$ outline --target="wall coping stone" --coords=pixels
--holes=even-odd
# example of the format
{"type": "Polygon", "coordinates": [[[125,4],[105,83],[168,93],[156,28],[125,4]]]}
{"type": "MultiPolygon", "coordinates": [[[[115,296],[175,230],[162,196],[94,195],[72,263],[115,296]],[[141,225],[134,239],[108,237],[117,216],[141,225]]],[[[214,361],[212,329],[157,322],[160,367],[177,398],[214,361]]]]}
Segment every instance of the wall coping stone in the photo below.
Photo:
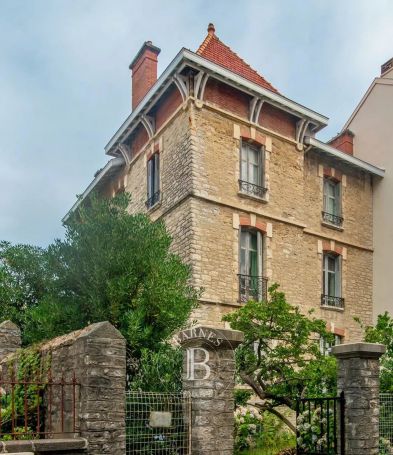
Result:
{"type": "Polygon", "coordinates": [[[349,343],[338,345],[333,347],[331,351],[332,355],[339,359],[352,358],[370,358],[379,359],[386,351],[386,346],[382,344],[359,342],[357,343],[349,343]]]}
{"type": "Polygon", "coordinates": [[[63,451],[65,452],[71,450],[83,450],[88,447],[87,440],[83,438],[76,438],[72,439],[52,439],[32,440],[10,441],[3,441],[0,453],[16,453],[20,455],[25,454],[31,454],[45,452],[63,451]]]}

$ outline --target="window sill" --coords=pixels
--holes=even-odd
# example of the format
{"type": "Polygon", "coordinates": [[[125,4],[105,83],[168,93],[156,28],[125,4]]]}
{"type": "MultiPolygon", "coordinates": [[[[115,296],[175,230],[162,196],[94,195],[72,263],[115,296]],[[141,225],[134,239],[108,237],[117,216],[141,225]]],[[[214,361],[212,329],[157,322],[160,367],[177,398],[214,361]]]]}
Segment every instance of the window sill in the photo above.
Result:
{"type": "Polygon", "coordinates": [[[328,228],[336,230],[342,232],[344,231],[344,228],[341,226],[336,225],[331,223],[325,222],[327,221],[321,221],[321,225],[328,228]]]}
{"type": "Polygon", "coordinates": [[[151,213],[158,209],[161,206],[162,202],[160,199],[159,201],[158,201],[154,204],[151,206],[147,208],[147,213],[151,213]]]}
{"type": "Polygon", "coordinates": [[[341,313],[345,311],[345,308],[341,308],[327,305],[321,305],[321,309],[330,311],[334,311],[341,312],[341,313]]]}
{"type": "Polygon", "coordinates": [[[261,197],[247,193],[243,191],[238,191],[238,196],[244,198],[254,200],[259,202],[266,203],[268,202],[268,196],[266,193],[264,197],[261,197]]]}

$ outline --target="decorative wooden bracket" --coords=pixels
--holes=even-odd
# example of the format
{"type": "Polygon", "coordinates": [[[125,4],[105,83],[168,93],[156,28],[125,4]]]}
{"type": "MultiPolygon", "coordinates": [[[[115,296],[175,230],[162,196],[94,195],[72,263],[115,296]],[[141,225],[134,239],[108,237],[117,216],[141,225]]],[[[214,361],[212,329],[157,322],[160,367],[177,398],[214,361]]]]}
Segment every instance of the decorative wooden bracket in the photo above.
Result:
{"type": "Polygon", "coordinates": [[[249,113],[250,111],[249,117],[249,121],[253,123],[258,123],[259,117],[264,101],[263,99],[256,97],[254,97],[250,102],[250,108],[249,113]]]}
{"type": "Polygon", "coordinates": [[[177,73],[173,76],[173,81],[177,87],[182,97],[183,102],[186,100],[189,94],[189,85],[188,78],[177,73]]]}
{"type": "Polygon", "coordinates": [[[207,82],[209,78],[209,74],[206,73],[202,71],[201,71],[195,76],[194,95],[196,100],[203,101],[204,93],[206,85],[207,82]]]}
{"type": "Polygon", "coordinates": [[[296,127],[296,135],[297,149],[299,150],[303,150],[303,145],[304,137],[308,128],[310,122],[306,119],[302,119],[297,122],[296,127]]]}
{"type": "Polygon", "coordinates": [[[118,149],[123,157],[125,162],[127,166],[129,166],[131,162],[131,150],[129,146],[123,143],[121,143],[118,145],[118,149]]]}
{"type": "Polygon", "coordinates": [[[141,117],[141,122],[145,128],[148,134],[150,140],[154,135],[155,133],[155,121],[153,117],[142,114],[141,117]]]}

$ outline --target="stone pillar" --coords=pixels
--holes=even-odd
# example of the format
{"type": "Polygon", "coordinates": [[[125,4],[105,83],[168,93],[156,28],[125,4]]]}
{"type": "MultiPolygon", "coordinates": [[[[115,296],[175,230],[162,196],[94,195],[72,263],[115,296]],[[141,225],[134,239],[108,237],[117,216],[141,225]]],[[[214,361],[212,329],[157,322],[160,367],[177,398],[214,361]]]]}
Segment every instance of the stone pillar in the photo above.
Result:
{"type": "Polygon", "coordinates": [[[364,343],[350,343],[336,346],[332,348],[332,353],[338,360],[338,392],[344,391],[345,399],[345,427],[346,455],[378,455],[379,449],[379,359],[385,351],[385,346],[380,344],[364,343]]]}
{"type": "Polygon", "coordinates": [[[243,333],[238,331],[220,329],[203,326],[199,326],[179,333],[177,339],[184,349],[183,390],[190,392],[192,400],[192,414],[191,418],[192,432],[192,455],[232,455],[234,446],[234,381],[235,367],[234,350],[243,340],[243,333]]]}
{"type": "Polygon", "coordinates": [[[15,351],[21,347],[21,333],[19,327],[15,324],[9,320],[0,323],[0,361],[9,354],[15,351]]]}
{"type": "MultiPolygon", "coordinates": [[[[77,429],[81,437],[87,441],[87,455],[125,455],[126,451],[125,407],[126,367],[126,346],[125,339],[117,329],[108,322],[101,322],[90,325],[83,329],[52,340],[42,346],[42,352],[50,354],[52,374],[57,382],[63,375],[69,382],[74,372],[79,384],[77,398],[77,429]]],[[[60,433],[62,427],[58,387],[53,393],[52,416],[52,428],[54,432],[60,433]]],[[[64,430],[72,431],[73,420],[72,411],[71,390],[67,387],[66,396],[64,422],[64,430]]],[[[58,433],[58,437],[70,437],[58,433]]]]}

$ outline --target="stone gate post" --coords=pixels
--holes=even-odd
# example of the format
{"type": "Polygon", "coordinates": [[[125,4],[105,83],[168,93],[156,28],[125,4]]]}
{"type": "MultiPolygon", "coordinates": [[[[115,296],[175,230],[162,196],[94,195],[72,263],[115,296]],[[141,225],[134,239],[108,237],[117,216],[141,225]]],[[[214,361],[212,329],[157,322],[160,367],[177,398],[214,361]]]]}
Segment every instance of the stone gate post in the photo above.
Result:
{"type": "Polygon", "coordinates": [[[9,320],[0,323],[0,361],[9,354],[15,351],[21,347],[21,333],[19,327],[9,320]]]}
{"type": "Polygon", "coordinates": [[[234,442],[234,398],[233,393],[235,382],[234,378],[235,368],[234,350],[243,340],[243,332],[213,328],[205,326],[199,326],[194,328],[183,331],[178,334],[178,341],[184,349],[183,389],[190,392],[192,400],[192,419],[191,423],[192,429],[192,455],[232,455],[234,442]]]}
{"type": "Polygon", "coordinates": [[[345,410],[345,427],[346,455],[378,455],[379,449],[379,359],[386,349],[384,345],[368,343],[353,343],[339,345],[332,348],[332,353],[338,360],[338,392],[344,391],[346,403],[345,410]]]}

